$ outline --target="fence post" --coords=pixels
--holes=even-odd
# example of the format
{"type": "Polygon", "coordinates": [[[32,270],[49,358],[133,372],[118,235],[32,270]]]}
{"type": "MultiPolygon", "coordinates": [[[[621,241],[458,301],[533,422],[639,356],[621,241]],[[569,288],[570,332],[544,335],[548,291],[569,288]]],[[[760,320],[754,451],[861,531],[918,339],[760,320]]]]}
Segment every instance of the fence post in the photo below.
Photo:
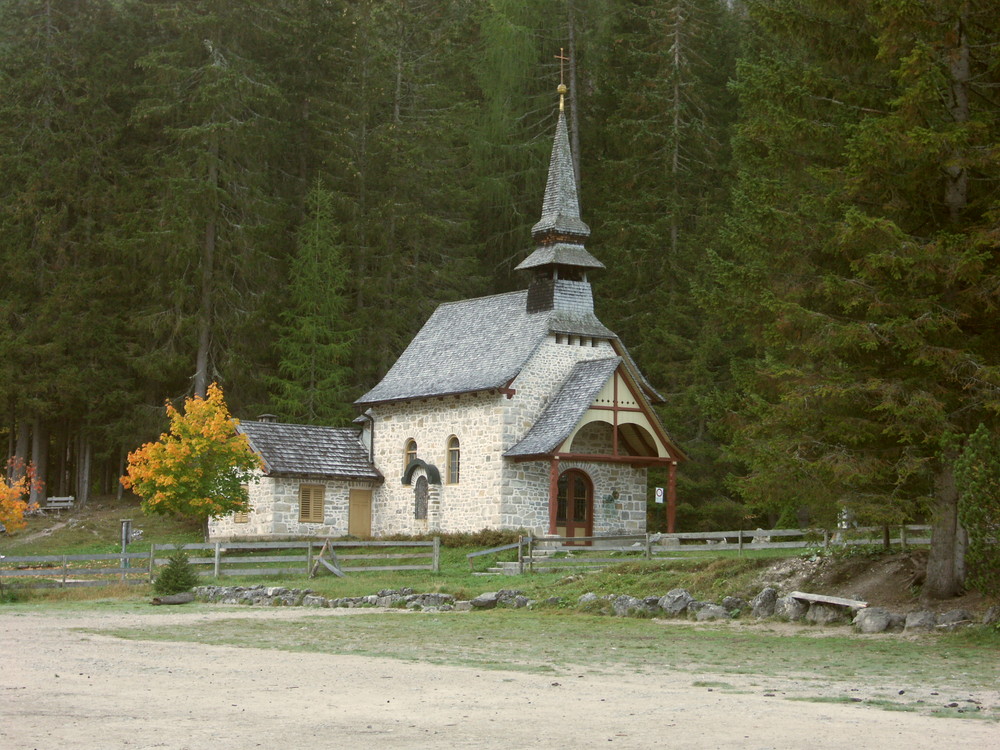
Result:
{"type": "Polygon", "coordinates": [[[218,579],[220,577],[221,557],[221,542],[216,541],[215,545],[214,554],[214,578],[218,579]]]}
{"type": "Polygon", "coordinates": [[[738,556],[742,558],[743,550],[743,533],[741,528],[738,534],[738,556]]]}
{"type": "Polygon", "coordinates": [[[904,553],[907,549],[907,528],[905,524],[900,526],[900,539],[901,549],[904,553]]]}
{"type": "Polygon", "coordinates": [[[519,535],[518,542],[517,558],[518,564],[518,573],[519,575],[523,574],[524,570],[523,543],[524,537],[519,535]]]}
{"type": "Polygon", "coordinates": [[[646,559],[652,559],[651,541],[650,534],[646,533],[645,536],[645,548],[644,550],[646,559]]]}
{"type": "Polygon", "coordinates": [[[433,540],[433,553],[432,572],[440,572],[440,537],[435,536],[433,540]]]}
{"type": "Polygon", "coordinates": [[[528,558],[529,572],[533,573],[533,534],[530,534],[528,538],[528,558]]]}
{"type": "Polygon", "coordinates": [[[150,545],[150,553],[148,567],[148,581],[151,585],[153,582],[153,576],[155,561],[155,552],[156,546],[153,542],[150,545]]]}
{"type": "Polygon", "coordinates": [[[828,549],[830,542],[830,535],[829,530],[825,529],[823,531],[823,547],[828,549]]]}
{"type": "Polygon", "coordinates": [[[307,575],[311,572],[312,568],[312,563],[313,545],[312,540],[308,540],[307,545],[307,560],[306,573],[307,575]]]}
{"type": "Polygon", "coordinates": [[[68,570],[68,565],[67,556],[63,555],[62,561],[63,565],[62,586],[65,587],[66,585],[68,570]]]}

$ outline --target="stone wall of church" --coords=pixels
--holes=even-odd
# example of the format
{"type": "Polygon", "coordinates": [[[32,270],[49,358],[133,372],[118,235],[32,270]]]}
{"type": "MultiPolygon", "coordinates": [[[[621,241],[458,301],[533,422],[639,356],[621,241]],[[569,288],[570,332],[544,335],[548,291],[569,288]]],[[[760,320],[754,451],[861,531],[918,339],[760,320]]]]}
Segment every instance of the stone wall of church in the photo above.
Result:
{"type": "Polygon", "coordinates": [[[511,385],[518,392],[509,403],[504,422],[504,450],[509,449],[525,435],[557,392],[577,362],[594,359],[605,359],[617,356],[609,342],[605,340],[595,340],[577,336],[560,336],[558,344],[556,335],[550,334],[542,343],[511,385]]]}
{"type": "Polygon", "coordinates": [[[237,523],[235,513],[213,520],[209,524],[209,539],[255,538],[273,536],[315,537],[342,536],[348,533],[349,492],[351,488],[369,488],[373,485],[368,482],[353,482],[331,479],[309,479],[260,476],[258,480],[248,485],[251,509],[246,523],[237,523]],[[300,521],[300,499],[299,488],[301,484],[324,486],[324,500],[323,523],[304,523],[300,521]]]}
{"type": "MultiPolygon", "coordinates": [[[[534,424],[567,377],[576,363],[587,359],[603,359],[616,356],[609,341],[549,334],[512,384],[518,393],[509,402],[503,425],[503,449],[507,450],[520,441],[534,424]]],[[[525,526],[538,534],[548,533],[548,515],[549,471],[547,462],[523,462],[511,465],[503,480],[501,488],[503,525],[509,527],[525,526]],[[515,518],[523,518],[523,523],[516,522],[515,518]]]]}
{"type": "Polygon", "coordinates": [[[385,483],[374,493],[372,513],[372,534],[479,531],[484,528],[497,528],[500,524],[501,436],[507,399],[503,395],[483,393],[379,405],[373,408],[375,417],[374,454],[375,466],[385,475],[385,483]],[[410,438],[417,442],[417,458],[437,468],[441,477],[440,486],[431,485],[431,504],[426,521],[415,518],[415,474],[408,485],[401,483],[405,465],[405,445],[410,438]],[[454,435],[460,440],[460,475],[458,484],[448,484],[447,467],[448,441],[454,435]]]}
{"type": "MultiPolygon", "coordinates": [[[[645,470],[618,463],[574,462],[560,462],[559,474],[571,469],[580,469],[589,476],[594,486],[593,535],[598,536],[646,533],[646,502],[647,478],[645,470]]],[[[549,533],[549,503],[550,465],[548,461],[528,461],[509,464],[502,483],[504,499],[501,516],[502,524],[507,527],[525,527],[538,537],[549,533]]]]}

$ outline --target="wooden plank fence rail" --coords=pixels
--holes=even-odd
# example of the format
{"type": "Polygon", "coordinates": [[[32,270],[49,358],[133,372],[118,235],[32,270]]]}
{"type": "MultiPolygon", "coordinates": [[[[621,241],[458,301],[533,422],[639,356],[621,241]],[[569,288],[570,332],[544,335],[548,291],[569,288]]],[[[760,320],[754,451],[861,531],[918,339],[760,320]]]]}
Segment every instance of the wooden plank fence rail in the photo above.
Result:
{"type": "MultiPolygon", "coordinates": [[[[717,551],[732,550],[793,549],[835,545],[848,546],[869,546],[884,545],[884,527],[858,527],[832,530],[816,529],[764,529],[709,532],[689,532],[653,535],[657,545],[656,554],[662,554],[710,548],[717,551]],[[797,541],[774,541],[775,538],[786,539],[798,537],[797,541]]],[[[903,547],[930,544],[930,526],[924,525],[889,526],[889,544],[903,547]]]]}
{"type": "MultiPolygon", "coordinates": [[[[473,558],[497,554],[514,549],[518,550],[517,572],[545,569],[602,567],[623,562],[629,558],[602,556],[610,553],[640,555],[647,559],[690,553],[701,554],[735,550],[740,554],[749,550],[798,549],[821,547],[862,545],[881,546],[885,543],[885,529],[881,527],[862,527],[832,530],[812,529],[767,529],[697,532],[662,533],[595,537],[522,537],[519,542],[466,554],[470,569],[474,571],[473,558]]],[[[906,525],[889,527],[889,544],[903,547],[930,544],[929,525],[906,525]]]]}
{"type": "MultiPolygon", "coordinates": [[[[151,544],[148,552],[22,556],[0,556],[0,581],[13,578],[38,588],[106,585],[114,583],[140,584],[152,582],[158,568],[168,562],[170,553],[181,550],[195,554],[188,558],[198,575],[203,577],[304,575],[311,570],[316,552],[324,544],[323,540],[277,542],[226,542],[179,544],[151,544]],[[115,563],[105,566],[93,566],[95,562],[115,563]]],[[[402,559],[406,564],[355,565],[341,569],[345,572],[358,572],[425,570],[440,571],[440,538],[429,541],[411,542],[329,542],[330,548],[358,550],[358,554],[339,555],[341,560],[388,562],[402,559]],[[409,564],[409,560],[426,559],[426,564],[409,564]],[[414,551],[392,552],[389,548],[403,548],[414,551]],[[386,550],[377,552],[367,552],[371,548],[386,550]]]]}

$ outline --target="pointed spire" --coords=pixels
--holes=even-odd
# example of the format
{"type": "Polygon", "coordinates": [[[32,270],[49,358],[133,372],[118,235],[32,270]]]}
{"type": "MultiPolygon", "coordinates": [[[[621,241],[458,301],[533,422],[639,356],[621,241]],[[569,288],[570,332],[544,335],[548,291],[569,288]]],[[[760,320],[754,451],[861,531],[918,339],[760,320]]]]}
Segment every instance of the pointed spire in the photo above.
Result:
{"type": "MultiPolygon", "coordinates": [[[[541,244],[560,242],[583,243],[590,234],[590,229],[581,219],[565,114],[561,105],[556,130],[550,161],[541,218],[532,229],[532,238],[541,244]]],[[[560,105],[562,100],[565,87],[560,85],[560,105]]]]}

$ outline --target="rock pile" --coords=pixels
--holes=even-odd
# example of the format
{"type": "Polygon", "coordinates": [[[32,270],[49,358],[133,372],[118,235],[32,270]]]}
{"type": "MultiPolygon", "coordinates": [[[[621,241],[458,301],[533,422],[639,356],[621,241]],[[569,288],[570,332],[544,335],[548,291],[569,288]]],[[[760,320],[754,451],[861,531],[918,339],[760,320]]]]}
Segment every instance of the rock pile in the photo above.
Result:
{"type": "Polygon", "coordinates": [[[415,593],[409,588],[397,590],[381,590],[376,594],[359,597],[327,598],[316,594],[308,589],[292,589],[281,587],[256,586],[252,587],[228,586],[210,586],[195,587],[194,594],[200,601],[257,606],[297,606],[325,608],[330,607],[354,608],[367,607],[399,608],[426,611],[445,611],[471,609],[470,603],[457,601],[453,595],[438,593],[415,593]]]}
{"type": "MultiPolygon", "coordinates": [[[[588,611],[622,617],[662,617],[685,618],[698,621],[726,620],[744,616],[760,619],[771,618],[795,622],[803,621],[818,624],[852,623],[858,633],[902,632],[907,633],[952,630],[977,622],[970,612],[961,608],[939,614],[926,610],[900,614],[878,607],[856,609],[819,602],[807,602],[791,596],[781,596],[774,587],[766,587],[749,602],[737,597],[727,596],[718,604],[696,600],[685,588],[674,589],[661,596],[640,597],[611,594],[600,596],[590,591],[578,598],[577,606],[588,611]]],[[[453,595],[438,593],[414,593],[412,589],[382,590],[375,594],[358,597],[326,598],[306,589],[260,586],[249,587],[208,585],[195,588],[194,595],[200,601],[257,606],[286,606],[359,608],[364,607],[396,608],[432,612],[487,610],[497,608],[532,608],[539,605],[559,606],[564,600],[554,597],[539,602],[528,598],[523,591],[513,589],[485,592],[470,600],[457,600],[453,595]]],[[[983,623],[988,625],[1000,622],[1000,606],[988,610],[983,623]]]]}

